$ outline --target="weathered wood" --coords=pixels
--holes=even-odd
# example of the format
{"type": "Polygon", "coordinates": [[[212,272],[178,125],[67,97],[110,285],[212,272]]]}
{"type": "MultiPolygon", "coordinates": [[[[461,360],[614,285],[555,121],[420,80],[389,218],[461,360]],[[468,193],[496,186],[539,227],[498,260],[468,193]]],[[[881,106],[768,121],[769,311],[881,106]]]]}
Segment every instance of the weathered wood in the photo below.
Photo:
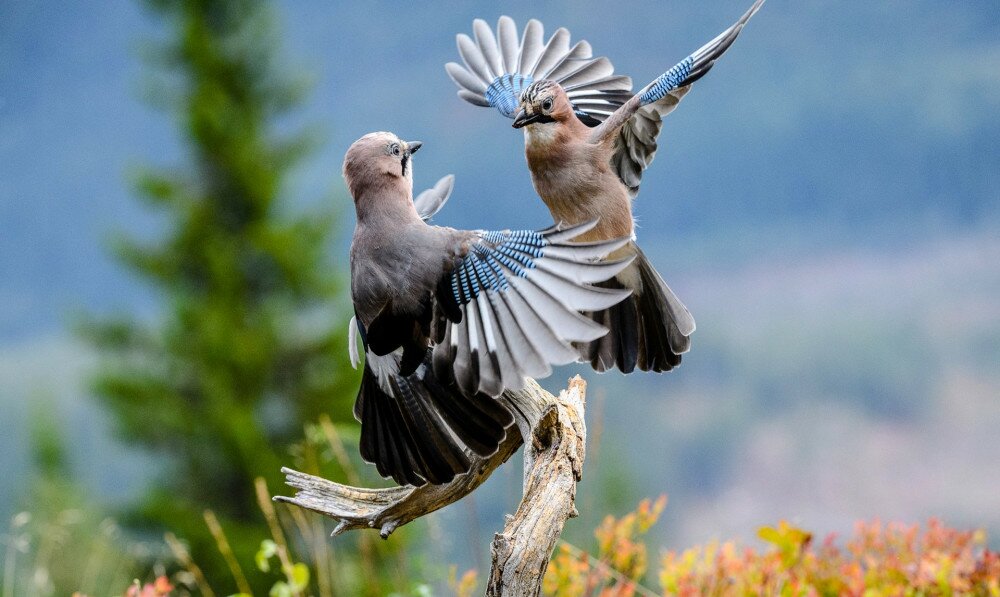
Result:
{"type": "Polygon", "coordinates": [[[539,595],[543,576],[553,549],[566,519],[576,514],[574,503],[576,484],[582,473],[586,434],[584,419],[585,382],[577,375],[557,399],[530,379],[523,390],[506,392],[499,398],[514,414],[519,432],[510,432],[497,453],[488,458],[474,458],[471,471],[444,485],[428,485],[418,488],[408,486],[379,489],[353,487],[285,468],[286,483],[297,490],[294,497],[275,496],[274,500],[295,505],[332,518],[338,522],[334,535],[353,529],[376,528],[385,539],[397,528],[460,499],[477,488],[522,445],[524,436],[533,439],[524,454],[524,496],[515,514],[508,519],[503,532],[495,535],[492,547],[493,559],[487,595],[539,595]]]}
{"type": "Polygon", "coordinates": [[[533,427],[531,443],[525,450],[524,496],[516,513],[509,517],[502,533],[495,535],[492,545],[492,565],[486,593],[490,597],[509,596],[535,596],[541,593],[542,581],[553,550],[566,520],[577,515],[575,504],[576,484],[581,479],[585,453],[586,429],[584,420],[585,382],[577,375],[553,404],[548,405],[543,415],[533,427]]]}

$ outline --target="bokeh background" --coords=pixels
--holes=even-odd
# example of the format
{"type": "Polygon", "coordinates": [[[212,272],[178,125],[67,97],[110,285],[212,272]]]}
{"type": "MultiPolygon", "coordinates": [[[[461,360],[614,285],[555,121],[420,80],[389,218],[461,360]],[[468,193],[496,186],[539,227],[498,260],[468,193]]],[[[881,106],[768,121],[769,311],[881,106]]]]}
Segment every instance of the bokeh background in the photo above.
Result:
{"type": "MultiPolygon", "coordinates": [[[[545,384],[554,391],[578,371],[589,380],[590,454],[579,500],[582,517],[567,524],[567,538],[584,544],[603,514],[627,511],[642,496],[670,495],[653,544],[678,548],[716,538],[753,537],[758,526],[786,519],[818,532],[847,532],[856,519],[924,520],[935,515],[960,528],[983,528],[1000,541],[1000,49],[1000,13],[995,2],[769,0],[732,48],[668,119],[635,207],[640,242],[699,323],[683,367],[667,375],[599,375],[574,366],[560,369],[545,384]]],[[[127,519],[174,468],[168,439],[151,448],[122,432],[121,411],[99,397],[110,353],[87,331],[123,314],[154,328],[177,314],[177,296],[126,267],[114,254],[121,235],[152,245],[171,231],[171,212],[136,198],[146,166],[183,173],[192,156],[183,112],[169,105],[170,74],[155,80],[163,41],[177,36],[168,9],[122,0],[94,3],[0,1],[0,521],[47,507],[36,488],[46,440],[63,447],[57,473],[95,513],[127,519]]],[[[270,33],[258,44],[274,53],[277,72],[305,85],[301,100],[269,125],[277,135],[308,129],[314,148],[277,186],[283,214],[327,213],[333,233],[317,241],[332,282],[343,281],[353,214],[339,173],[342,155],[353,140],[374,129],[424,141],[414,172],[418,189],[456,173],[456,193],[435,222],[458,227],[543,227],[548,215],[531,188],[520,135],[498,114],[459,101],[442,65],[458,58],[453,38],[479,16],[494,24],[500,13],[568,28],[641,86],[728,26],[747,6],[741,0],[577,2],[464,3],[453,6],[395,3],[276,2],[267,6],[270,33]]],[[[512,462],[471,499],[437,514],[408,538],[416,549],[431,535],[438,559],[467,567],[488,562],[487,541],[520,496],[519,464],[512,462]]],[[[342,366],[343,285],[322,296],[329,308],[307,314],[337,337],[327,362],[342,366]]],[[[352,373],[329,371],[330,409],[348,441],[352,373]]],[[[280,400],[258,404],[250,414],[263,426],[282,424],[280,400]]],[[[158,536],[139,516],[127,532],[158,536]]],[[[290,463],[293,456],[278,448],[268,457],[290,463]]]]}

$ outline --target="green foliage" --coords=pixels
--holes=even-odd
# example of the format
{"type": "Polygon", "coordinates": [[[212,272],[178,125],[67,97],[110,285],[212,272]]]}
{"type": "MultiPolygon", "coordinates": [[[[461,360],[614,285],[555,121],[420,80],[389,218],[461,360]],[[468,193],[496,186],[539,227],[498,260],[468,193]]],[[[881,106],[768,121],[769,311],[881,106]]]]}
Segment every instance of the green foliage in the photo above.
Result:
{"type": "MultiPolygon", "coordinates": [[[[94,506],[72,481],[72,471],[63,442],[62,425],[44,396],[37,397],[31,424],[35,474],[25,501],[26,510],[11,518],[8,529],[0,529],[0,597],[72,595],[76,597],[118,595],[129,597],[184,597],[192,595],[270,595],[291,597],[349,595],[416,597],[433,595],[430,586],[418,580],[424,572],[408,547],[418,522],[396,530],[391,541],[382,541],[373,533],[349,533],[331,540],[332,521],[295,508],[276,506],[262,477],[250,483],[255,496],[255,518],[244,525],[219,519],[211,509],[197,515],[211,543],[209,551],[192,552],[193,543],[169,531],[163,541],[147,538],[141,542],[94,506]],[[235,552],[235,530],[244,529],[253,542],[254,556],[243,557],[235,552]],[[213,559],[219,558],[225,565],[214,566],[213,559]]],[[[302,471],[359,485],[375,485],[373,470],[359,466],[356,424],[335,425],[326,414],[314,423],[305,425],[305,436],[288,448],[288,464],[302,471]]],[[[453,581],[456,594],[470,595],[475,583],[474,573],[453,581]]]]}
{"type": "MultiPolygon", "coordinates": [[[[258,531],[256,551],[251,564],[232,553],[228,528],[223,527],[212,512],[206,512],[204,517],[218,553],[226,560],[227,570],[207,573],[202,570],[204,560],[193,557],[186,543],[169,534],[167,541],[180,568],[162,580],[177,589],[167,594],[177,597],[190,594],[219,594],[219,588],[232,582],[240,592],[236,595],[268,595],[272,597],[331,597],[335,595],[402,596],[429,594],[426,585],[409,581],[407,572],[419,576],[419,571],[405,564],[414,554],[405,550],[412,527],[397,529],[391,542],[376,541],[374,533],[352,533],[330,540],[332,525],[323,517],[308,514],[297,508],[275,507],[264,479],[258,478],[254,484],[260,516],[267,523],[258,531]]],[[[363,479],[341,437],[341,433],[328,417],[323,416],[316,424],[307,426],[306,438],[292,447],[293,466],[306,472],[331,478],[343,478],[355,484],[370,484],[370,479],[363,479]]]]}
{"type": "MultiPolygon", "coordinates": [[[[373,597],[397,593],[407,595],[412,578],[420,578],[422,571],[415,558],[416,552],[409,549],[413,535],[418,532],[419,523],[399,528],[393,533],[391,541],[381,541],[375,532],[350,533],[331,539],[332,521],[320,516],[308,514],[295,507],[273,507],[265,487],[258,484],[259,504],[269,522],[270,538],[260,543],[254,567],[272,582],[287,584],[289,588],[303,587],[301,594],[322,597],[330,595],[367,595],[373,597]]],[[[357,445],[359,436],[357,424],[336,424],[325,414],[314,423],[306,425],[304,437],[290,448],[291,466],[303,472],[359,486],[373,486],[377,484],[376,475],[371,467],[362,466],[357,445]]]]}
{"type": "MultiPolygon", "coordinates": [[[[7,571],[0,567],[0,586],[22,589],[9,594],[90,596],[121,595],[128,597],[182,597],[208,595],[292,597],[350,595],[416,597],[432,595],[429,585],[408,579],[410,575],[419,577],[421,571],[407,562],[414,553],[406,551],[413,525],[398,529],[390,542],[379,541],[375,533],[351,533],[331,540],[331,521],[295,508],[276,507],[264,480],[258,477],[253,484],[257,503],[256,552],[252,558],[240,558],[233,551],[232,523],[222,523],[210,509],[204,512],[204,522],[213,542],[214,555],[225,561],[224,568],[212,568],[210,554],[194,554],[190,543],[168,532],[164,541],[138,543],[122,532],[111,519],[93,519],[97,511],[78,508],[58,512],[56,517],[41,508],[19,514],[12,520],[9,534],[0,534],[0,547],[7,545],[7,571]]],[[[371,484],[357,468],[335,425],[325,416],[309,427],[306,439],[293,446],[293,466],[314,474],[371,484]]],[[[59,505],[58,496],[72,496],[63,487],[55,494],[37,494],[43,504],[59,505]]],[[[455,584],[461,595],[469,595],[476,577],[468,574],[455,584]]]]}
{"type": "Polygon", "coordinates": [[[187,539],[208,573],[225,569],[202,522],[202,509],[211,508],[228,529],[235,556],[251,562],[262,531],[252,480],[261,475],[276,485],[283,456],[301,432],[303,423],[329,411],[336,420],[349,420],[356,378],[345,359],[346,312],[335,307],[342,295],[341,275],[324,254],[335,222],[331,213],[290,214],[285,189],[290,169],[313,143],[309,134],[279,134],[303,87],[289,78],[274,49],[279,46],[269,10],[261,0],[155,0],[148,4],[166,25],[170,40],[154,53],[161,81],[158,99],[176,115],[190,154],[182,167],[147,171],[138,176],[137,191],[165,217],[166,233],[155,242],[123,236],[116,243],[118,258],[156,289],[164,307],[160,319],[151,324],[126,317],[89,323],[83,329],[106,356],[93,386],[113,414],[122,437],[163,457],[169,470],[128,519],[134,525],[167,529],[187,539]]]}
{"type": "Polygon", "coordinates": [[[71,472],[62,436],[62,427],[49,400],[42,396],[35,398],[30,425],[34,473],[30,479],[23,506],[30,509],[15,514],[4,529],[0,526],[0,597],[27,595],[41,597],[68,595],[77,590],[104,595],[111,587],[121,590],[146,561],[163,561],[167,556],[163,544],[137,541],[127,536],[115,521],[105,516],[71,480],[71,472]]]}
{"type": "Polygon", "coordinates": [[[272,597],[291,597],[302,594],[309,588],[310,578],[310,570],[307,564],[291,560],[286,547],[281,545],[270,539],[261,542],[261,546],[255,557],[255,563],[260,571],[266,573],[271,571],[271,561],[275,560],[280,566],[285,575],[285,579],[277,581],[271,586],[268,594],[272,597]]]}
{"type": "Polygon", "coordinates": [[[792,526],[785,521],[780,521],[778,527],[763,527],[758,530],[758,537],[776,548],[782,565],[786,568],[790,568],[799,563],[802,555],[802,548],[810,542],[812,538],[811,534],[792,526]]]}

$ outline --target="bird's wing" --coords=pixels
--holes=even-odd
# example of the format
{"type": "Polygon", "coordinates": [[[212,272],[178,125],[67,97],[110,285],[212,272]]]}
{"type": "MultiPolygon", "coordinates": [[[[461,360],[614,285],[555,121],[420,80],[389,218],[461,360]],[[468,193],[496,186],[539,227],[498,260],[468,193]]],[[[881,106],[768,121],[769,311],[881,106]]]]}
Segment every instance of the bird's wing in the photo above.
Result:
{"type": "Polygon", "coordinates": [[[542,23],[533,19],[528,22],[519,42],[516,23],[509,17],[503,16],[498,20],[496,36],[484,20],[476,19],[473,23],[474,39],[464,34],[457,35],[458,51],[465,65],[452,62],[445,65],[446,71],[458,87],[458,96],[475,105],[495,108],[506,117],[514,118],[523,90],[534,81],[544,79],[557,82],[565,89],[580,119],[590,126],[596,126],[631,97],[632,82],[628,76],[615,75],[611,62],[605,57],[593,58],[590,44],[582,40],[570,47],[570,33],[564,28],[558,29],[545,43],[542,23]]]}
{"type": "Polygon", "coordinates": [[[435,377],[431,363],[431,350],[426,349],[421,363],[411,375],[401,375],[401,350],[381,356],[368,352],[354,411],[355,416],[361,423],[360,452],[365,460],[374,464],[382,476],[391,477],[401,485],[421,486],[427,482],[438,484],[450,482],[456,475],[468,472],[470,464],[469,452],[485,458],[495,453],[513,422],[513,416],[500,402],[485,394],[464,396],[453,383],[445,383],[435,377]]]}
{"type": "Polygon", "coordinates": [[[765,0],[756,0],[749,10],[734,24],[704,46],[658,77],[630,99],[591,132],[590,142],[601,143],[614,139],[614,149],[611,163],[633,196],[637,194],[643,170],[651,163],[657,148],[656,140],[661,128],[661,119],[674,109],[693,84],[710,70],[720,56],[728,50],[750,18],[759,10],[765,0]]]}
{"type": "Polygon", "coordinates": [[[440,280],[435,295],[436,326],[441,324],[435,338],[434,366],[439,378],[456,380],[458,386],[467,396],[479,392],[495,396],[504,390],[521,388],[525,377],[543,377],[551,373],[551,365],[573,362],[579,357],[571,343],[591,341],[607,333],[607,329],[583,316],[579,312],[605,309],[628,297],[629,291],[597,288],[591,284],[607,280],[622,270],[632,260],[597,261],[626,243],[628,238],[582,244],[568,241],[597,225],[595,221],[568,228],[552,228],[540,231],[479,231],[453,266],[440,280]]]}
{"type": "Polygon", "coordinates": [[[637,195],[643,172],[651,163],[658,147],[657,139],[662,127],[662,118],[671,112],[691,87],[685,86],[669,93],[662,99],[637,109],[621,128],[614,142],[614,147],[610,161],[613,168],[633,198],[637,195]]]}
{"type": "Polygon", "coordinates": [[[421,192],[414,200],[414,206],[418,214],[422,220],[427,221],[440,211],[451,195],[454,185],[454,175],[447,175],[439,180],[434,186],[421,192]]]}

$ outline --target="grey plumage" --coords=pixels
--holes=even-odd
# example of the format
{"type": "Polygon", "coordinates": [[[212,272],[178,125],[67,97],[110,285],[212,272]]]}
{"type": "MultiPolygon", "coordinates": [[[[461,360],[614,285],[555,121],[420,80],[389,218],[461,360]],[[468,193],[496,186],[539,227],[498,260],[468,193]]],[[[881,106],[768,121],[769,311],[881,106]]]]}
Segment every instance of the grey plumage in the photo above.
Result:
{"type": "Polygon", "coordinates": [[[516,72],[531,75],[538,58],[541,53],[544,46],[543,35],[543,26],[537,19],[531,19],[526,25],[523,34],[518,54],[518,67],[516,72]]]}
{"type": "Polygon", "coordinates": [[[432,187],[421,192],[414,200],[414,206],[420,218],[425,221],[429,220],[437,213],[438,213],[449,199],[454,187],[454,175],[448,175],[443,177],[432,187]]]}
{"type": "Polygon", "coordinates": [[[491,79],[504,73],[500,53],[497,47],[497,42],[490,28],[484,21],[477,19],[473,25],[476,44],[483,58],[485,59],[490,72],[491,79]]]}
{"type": "MultiPolygon", "coordinates": [[[[545,76],[551,79],[565,81],[568,76],[584,68],[593,61],[586,60],[592,56],[592,49],[589,43],[585,41],[579,41],[573,47],[563,54],[557,57],[558,59],[545,76]]],[[[567,41],[569,35],[567,31],[567,41]]]]}
{"type": "MultiPolygon", "coordinates": [[[[422,220],[428,221],[441,210],[450,197],[454,187],[454,175],[445,175],[434,186],[421,192],[413,201],[415,209],[422,220]]],[[[359,331],[356,317],[351,317],[348,327],[348,342],[349,356],[352,367],[356,369],[361,362],[357,341],[359,331]]]]}
{"type": "Polygon", "coordinates": [[[569,53],[569,42],[570,36],[568,31],[564,28],[560,28],[555,31],[546,44],[528,74],[535,77],[542,73],[548,75],[559,60],[564,56],[569,53]]]}
{"type": "Polygon", "coordinates": [[[460,66],[456,63],[451,62],[446,64],[446,71],[453,80],[459,87],[459,95],[466,100],[481,106],[488,107],[490,105],[483,95],[486,91],[489,83],[485,82],[469,70],[460,66]]]}
{"type": "Polygon", "coordinates": [[[463,35],[458,38],[457,45],[459,53],[468,69],[482,81],[491,81],[496,75],[492,74],[487,63],[486,59],[470,37],[463,35]]]}
{"type": "Polygon", "coordinates": [[[453,182],[448,176],[416,200],[412,199],[412,155],[420,144],[403,142],[390,133],[372,133],[357,141],[347,153],[343,171],[356,206],[357,222],[351,249],[351,289],[356,318],[352,324],[353,359],[358,351],[355,329],[365,351],[365,367],[354,413],[362,423],[362,456],[401,484],[444,483],[468,468],[466,449],[484,457],[496,450],[513,418],[494,398],[506,389],[521,387],[524,377],[549,374],[551,365],[575,359],[574,342],[590,342],[608,331],[580,313],[585,310],[605,309],[628,297],[628,289],[600,289],[591,284],[604,281],[629,265],[629,259],[597,261],[626,244],[627,238],[580,244],[568,240],[596,226],[594,222],[537,231],[465,231],[428,225],[423,219],[433,215],[450,193],[453,182]]]}
{"type": "Polygon", "coordinates": [[[505,16],[501,16],[498,21],[497,30],[497,37],[499,48],[503,61],[504,72],[512,73],[517,71],[518,65],[519,52],[516,25],[510,17],[505,16]]]}

